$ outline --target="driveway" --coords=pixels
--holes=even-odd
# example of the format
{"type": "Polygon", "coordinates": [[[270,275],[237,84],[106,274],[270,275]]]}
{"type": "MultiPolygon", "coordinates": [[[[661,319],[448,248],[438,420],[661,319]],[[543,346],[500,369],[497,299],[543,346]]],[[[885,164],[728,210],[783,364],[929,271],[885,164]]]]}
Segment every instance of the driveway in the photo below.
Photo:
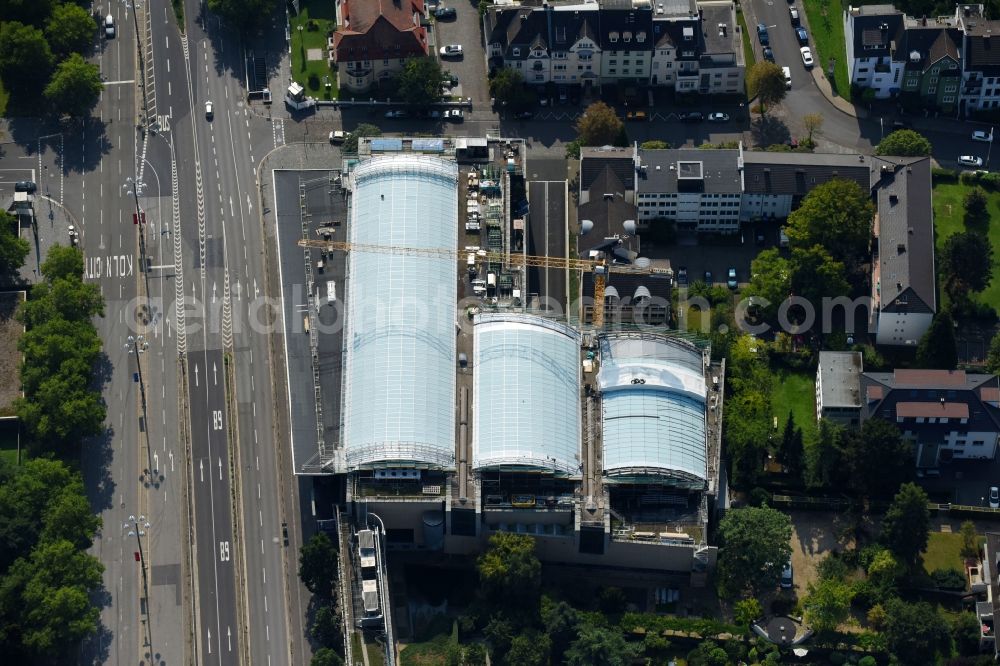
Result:
{"type": "Polygon", "coordinates": [[[457,75],[461,86],[461,96],[472,98],[474,108],[488,108],[490,99],[485,57],[480,28],[481,23],[477,6],[465,0],[452,0],[440,3],[437,7],[452,7],[456,9],[456,18],[435,22],[433,46],[439,51],[440,47],[449,44],[459,44],[463,46],[464,52],[462,59],[446,58],[441,59],[442,68],[457,75]]]}

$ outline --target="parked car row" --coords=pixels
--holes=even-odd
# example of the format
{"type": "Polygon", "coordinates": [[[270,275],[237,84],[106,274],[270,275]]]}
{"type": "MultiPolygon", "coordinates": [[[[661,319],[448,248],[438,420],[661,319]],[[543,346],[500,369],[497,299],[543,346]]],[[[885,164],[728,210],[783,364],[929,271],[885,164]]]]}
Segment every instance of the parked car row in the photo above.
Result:
{"type": "MultiPolygon", "coordinates": [[[[811,49],[808,45],[809,36],[807,30],[800,25],[800,13],[798,8],[793,5],[789,8],[789,18],[797,40],[800,45],[800,57],[804,66],[808,69],[814,67],[815,61],[811,49]]],[[[762,48],[763,58],[768,61],[775,62],[775,56],[770,44],[768,28],[765,24],[761,23],[756,26],[757,37],[762,48]]],[[[786,87],[790,87],[790,76],[786,73],[786,87]]]]}
{"type": "Polygon", "coordinates": [[[411,112],[405,109],[397,109],[386,111],[384,115],[385,119],[406,119],[412,117],[436,120],[446,120],[456,122],[461,122],[464,118],[464,112],[460,109],[455,108],[442,110],[435,109],[424,111],[411,112]]]}

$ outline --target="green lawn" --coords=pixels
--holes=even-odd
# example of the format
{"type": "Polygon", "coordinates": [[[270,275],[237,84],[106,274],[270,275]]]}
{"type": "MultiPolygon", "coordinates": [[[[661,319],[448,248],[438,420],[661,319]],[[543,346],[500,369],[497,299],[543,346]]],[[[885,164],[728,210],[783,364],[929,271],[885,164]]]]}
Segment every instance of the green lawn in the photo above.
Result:
{"type": "Polygon", "coordinates": [[[832,57],[836,60],[832,85],[834,92],[847,101],[851,100],[842,12],[843,8],[839,0],[802,0],[807,15],[809,32],[817,67],[821,67],[825,75],[832,57]]]}
{"type": "Polygon", "coordinates": [[[785,370],[777,370],[774,375],[774,382],[771,395],[773,415],[778,418],[778,433],[782,431],[789,412],[791,412],[797,426],[802,427],[815,422],[815,394],[814,373],[802,373],[785,370]]]}
{"type": "MultiPolygon", "coordinates": [[[[963,200],[971,186],[959,183],[937,183],[933,189],[933,200],[935,227],[936,247],[940,251],[946,238],[951,235],[965,230],[963,200]]],[[[974,296],[976,300],[988,304],[1000,312],[1000,271],[995,270],[993,279],[984,291],[974,296]]],[[[1000,192],[986,190],[988,198],[988,208],[991,220],[1000,220],[1000,192]]],[[[1000,225],[990,224],[987,229],[975,229],[987,234],[993,248],[1000,248],[1000,225]]]]}
{"type": "Polygon", "coordinates": [[[737,6],[737,18],[742,34],[742,44],[745,62],[745,67],[748,68],[755,63],[755,58],[752,45],[752,33],[749,32],[745,18],[738,4],[737,6]]]}
{"type": "Polygon", "coordinates": [[[302,0],[299,14],[290,18],[292,74],[294,80],[306,88],[308,95],[321,99],[334,99],[338,97],[339,89],[336,74],[329,67],[326,60],[327,54],[328,35],[336,28],[334,4],[320,0],[302,0]],[[307,49],[322,49],[323,60],[306,61],[307,49]],[[328,77],[331,86],[328,91],[324,85],[324,77],[328,77]]]}
{"type": "Polygon", "coordinates": [[[923,554],[924,569],[928,574],[937,569],[956,569],[961,571],[963,567],[963,562],[960,555],[962,543],[961,533],[948,533],[930,532],[927,549],[923,554]]]}
{"type": "Polygon", "coordinates": [[[0,459],[15,465],[19,463],[18,456],[18,427],[16,422],[9,422],[5,421],[3,427],[0,427],[0,459]]]}

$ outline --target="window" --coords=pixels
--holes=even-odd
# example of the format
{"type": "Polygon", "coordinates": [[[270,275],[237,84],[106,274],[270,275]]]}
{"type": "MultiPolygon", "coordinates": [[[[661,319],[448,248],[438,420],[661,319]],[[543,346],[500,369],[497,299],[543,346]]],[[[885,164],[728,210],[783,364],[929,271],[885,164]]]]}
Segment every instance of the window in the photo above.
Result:
{"type": "Polygon", "coordinates": [[[984,440],[975,440],[972,442],[973,446],[982,446],[985,444],[984,440]]]}
{"type": "Polygon", "coordinates": [[[857,71],[859,73],[867,73],[869,70],[869,68],[867,67],[859,67],[857,71]]]}
{"type": "Polygon", "coordinates": [[[610,65],[617,65],[617,59],[610,59],[608,63],[610,65]]]}
{"type": "Polygon", "coordinates": [[[611,32],[610,34],[609,32],[609,41],[612,43],[618,43],[619,33],[615,32],[611,32]]]}
{"type": "Polygon", "coordinates": [[[939,78],[936,76],[932,76],[932,77],[929,82],[930,86],[935,86],[938,84],[939,78]]]}
{"type": "Polygon", "coordinates": [[[516,47],[512,49],[512,55],[515,56],[519,56],[520,54],[520,49],[517,47],[516,47]]]}
{"type": "Polygon", "coordinates": [[[388,66],[389,64],[389,60],[388,58],[384,58],[383,63],[384,66],[388,66]]]}
{"type": "Polygon", "coordinates": [[[946,95],[942,97],[942,103],[953,103],[955,98],[954,95],[946,95]]]}
{"type": "Polygon", "coordinates": [[[956,85],[946,85],[943,90],[945,93],[954,92],[958,89],[956,85]]]}
{"type": "Polygon", "coordinates": [[[616,69],[614,68],[612,68],[608,70],[608,73],[611,75],[615,75],[616,73],[616,69]]]}
{"type": "Polygon", "coordinates": [[[931,95],[936,94],[937,88],[936,86],[929,86],[927,93],[931,95]]]}

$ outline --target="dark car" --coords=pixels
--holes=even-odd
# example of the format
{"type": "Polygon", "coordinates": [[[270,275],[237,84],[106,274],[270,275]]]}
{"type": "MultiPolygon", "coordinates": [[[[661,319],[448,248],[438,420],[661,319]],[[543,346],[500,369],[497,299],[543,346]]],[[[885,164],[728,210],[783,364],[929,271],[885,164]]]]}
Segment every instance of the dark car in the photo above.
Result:
{"type": "Polygon", "coordinates": [[[286,547],[289,545],[289,538],[287,522],[282,522],[282,532],[283,543],[286,547]]]}
{"type": "Polygon", "coordinates": [[[796,35],[800,45],[808,45],[808,35],[807,31],[804,27],[799,26],[795,30],[796,35]]]}
{"type": "Polygon", "coordinates": [[[560,104],[565,104],[569,103],[569,92],[567,86],[559,86],[558,93],[558,99],[560,104]]]}
{"type": "Polygon", "coordinates": [[[676,276],[678,285],[684,286],[688,284],[688,273],[687,268],[682,266],[678,268],[676,276]]]}
{"type": "Polygon", "coordinates": [[[763,56],[765,60],[771,62],[775,62],[774,54],[772,48],[766,45],[763,49],[763,56]]]}
{"type": "Polygon", "coordinates": [[[704,281],[706,285],[712,286],[713,284],[713,277],[711,271],[706,270],[704,273],[704,281]]]}
{"type": "Polygon", "coordinates": [[[534,114],[532,111],[526,111],[521,111],[514,114],[515,119],[525,120],[533,118],[534,114]]]}
{"type": "Polygon", "coordinates": [[[680,119],[682,122],[695,123],[702,122],[704,118],[703,114],[700,112],[689,112],[687,113],[681,114],[680,119]]]}
{"type": "Polygon", "coordinates": [[[457,10],[453,7],[441,7],[434,11],[435,18],[440,20],[443,19],[454,19],[457,15],[457,10]]]}
{"type": "Polygon", "coordinates": [[[757,32],[759,40],[762,46],[766,46],[769,45],[769,36],[767,31],[767,27],[764,23],[757,24],[757,32]]]}
{"type": "Polygon", "coordinates": [[[36,183],[32,181],[19,181],[15,183],[15,192],[22,192],[33,193],[36,191],[37,187],[36,183]]]}

